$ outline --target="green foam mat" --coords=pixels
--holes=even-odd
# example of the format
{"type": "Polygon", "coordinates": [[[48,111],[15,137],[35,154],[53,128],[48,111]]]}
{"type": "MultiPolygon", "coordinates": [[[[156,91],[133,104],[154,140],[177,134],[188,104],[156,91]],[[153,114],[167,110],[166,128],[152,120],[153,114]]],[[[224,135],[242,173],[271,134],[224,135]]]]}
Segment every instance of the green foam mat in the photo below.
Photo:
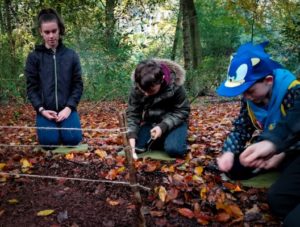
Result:
{"type": "Polygon", "coordinates": [[[246,180],[241,180],[240,182],[243,186],[259,188],[269,188],[278,178],[280,174],[279,172],[271,171],[273,172],[268,172],[246,180]]]}
{"type": "Polygon", "coordinates": [[[88,144],[81,144],[75,147],[59,147],[53,150],[52,149],[52,153],[66,154],[72,152],[86,152],[88,149],[88,144]]]}
{"type": "MultiPolygon", "coordinates": [[[[171,157],[163,151],[155,150],[151,150],[153,151],[148,151],[143,153],[137,154],[138,158],[149,158],[155,160],[171,161],[175,161],[177,159],[171,157]]],[[[123,150],[119,152],[118,155],[125,156],[125,151],[123,150]]]]}
{"type": "MultiPolygon", "coordinates": [[[[88,149],[88,144],[81,144],[75,147],[72,147],[60,146],[52,150],[49,150],[53,153],[60,154],[67,154],[71,152],[86,152],[88,149]]],[[[38,151],[47,152],[48,150],[43,149],[40,145],[35,151],[38,151]]]]}

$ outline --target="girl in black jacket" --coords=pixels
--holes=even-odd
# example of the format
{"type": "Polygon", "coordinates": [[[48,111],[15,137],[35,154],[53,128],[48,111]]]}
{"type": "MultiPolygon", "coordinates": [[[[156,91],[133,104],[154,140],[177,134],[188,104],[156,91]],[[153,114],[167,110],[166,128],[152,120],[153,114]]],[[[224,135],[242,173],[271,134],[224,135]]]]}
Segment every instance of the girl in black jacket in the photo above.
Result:
{"type": "Polygon", "coordinates": [[[137,158],[135,151],[144,151],[150,148],[153,149],[163,149],[168,155],[176,157],[181,157],[187,152],[186,142],[188,123],[187,125],[190,109],[190,105],[183,86],[185,79],[185,72],[183,68],[175,62],[165,59],[151,59],[139,63],[132,75],[133,85],[129,99],[127,111],[128,134],[129,142],[132,148],[134,158],[137,158]]]}
{"type": "Polygon", "coordinates": [[[37,113],[36,124],[38,128],[37,132],[39,143],[43,145],[56,145],[60,144],[69,145],[77,145],[82,139],[82,135],[79,116],[76,109],[81,97],[83,89],[83,85],[81,75],[81,68],[78,55],[72,50],[64,46],[61,39],[65,31],[64,23],[54,9],[43,9],[38,16],[38,25],[39,31],[43,39],[44,44],[36,46],[35,50],[29,54],[26,62],[25,73],[27,80],[27,95],[37,113]],[[57,130],[49,129],[41,129],[41,127],[57,128],[57,130]],[[73,130],[66,130],[66,128],[76,128],[73,130]]]}

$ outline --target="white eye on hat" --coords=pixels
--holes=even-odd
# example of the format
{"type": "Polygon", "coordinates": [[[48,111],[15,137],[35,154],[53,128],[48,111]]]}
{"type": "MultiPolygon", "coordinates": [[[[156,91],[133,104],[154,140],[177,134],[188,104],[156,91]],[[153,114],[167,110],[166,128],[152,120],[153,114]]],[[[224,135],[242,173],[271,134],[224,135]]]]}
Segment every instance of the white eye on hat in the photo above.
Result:
{"type": "MultiPolygon", "coordinates": [[[[245,78],[247,75],[249,70],[248,65],[244,63],[245,64],[242,64],[236,69],[235,76],[229,76],[228,74],[228,77],[224,84],[224,86],[231,88],[236,87],[241,85],[246,82],[245,78]]],[[[251,58],[251,62],[252,66],[258,65],[257,64],[261,61],[260,60],[259,58],[251,58]]]]}

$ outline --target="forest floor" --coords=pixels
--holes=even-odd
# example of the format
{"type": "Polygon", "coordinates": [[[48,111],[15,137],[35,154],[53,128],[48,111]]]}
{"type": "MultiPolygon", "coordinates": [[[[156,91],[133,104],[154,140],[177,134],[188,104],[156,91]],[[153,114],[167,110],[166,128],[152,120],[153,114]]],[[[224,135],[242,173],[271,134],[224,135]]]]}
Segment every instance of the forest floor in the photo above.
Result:
{"type": "MultiPolygon", "coordinates": [[[[127,184],[116,184],[120,182],[129,182],[129,174],[125,157],[118,155],[118,151],[123,148],[122,134],[107,129],[119,128],[118,113],[126,108],[125,104],[114,102],[82,102],[78,110],[80,114],[83,129],[104,129],[84,131],[84,143],[89,145],[88,151],[84,153],[54,154],[50,151],[42,152],[36,147],[37,142],[34,128],[15,128],[11,126],[34,126],[35,118],[35,112],[29,104],[23,105],[2,105],[0,109],[0,125],[11,128],[0,128],[0,189],[0,226],[47,226],[56,227],[69,226],[73,227],[84,226],[137,226],[137,211],[132,189],[127,184]],[[61,177],[56,179],[37,178],[22,176],[24,174],[61,177]],[[83,179],[103,180],[108,182],[91,182],[83,179]],[[82,180],[71,180],[66,177],[80,179],[82,180]],[[2,173],[16,174],[13,176],[2,173]]],[[[231,129],[231,122],[239,111],[239,102],[224,102],[212,97],[205,97],[193,104],[190,118],[188,139],[189,151],[185,158],[168,161],[145,159],[139,159],[134,163],[137,171],[137,180],[140,185],[150,188],[149,191],[140,188],[143,206],[142,210],[146,221],[146,226],[259,226],[280,226],[280,221],[271,215],[266,198],[266,189],[261,189],[242,186],[239,182],[233,183],[223,181],[217,169],[215,159],[219,154],[223,141],[231,129]]]]}

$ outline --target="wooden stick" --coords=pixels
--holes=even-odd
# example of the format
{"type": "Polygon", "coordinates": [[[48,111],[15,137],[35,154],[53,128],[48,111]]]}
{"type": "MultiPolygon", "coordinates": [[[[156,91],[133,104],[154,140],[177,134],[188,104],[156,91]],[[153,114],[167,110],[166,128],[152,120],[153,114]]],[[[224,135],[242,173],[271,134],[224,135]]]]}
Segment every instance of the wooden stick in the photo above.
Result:
{"type": "MultiPolygon", "coordinates": [[[[132,152],[132,150],[129,144],[127,136],[124,132],[122,135],[123,139],[123,142],[125,146],[125,152],[129,173],[129,181],[131,185],[132,183],[132,190],[134,195],[136,208],[137,208],[138,218],[137,216],[138,226],[141,227],[146,227],[146,224],[144,215],[142,209],[142,201],[139,188],[137,186],[136,188],[137,181],[136,170],[134,164],[132,152]]],[[[127,124],[125,112],[121,112],[119,115],[119,119],[120,127],[125,128],[123,127],[127,128],[127,124]]]]}

